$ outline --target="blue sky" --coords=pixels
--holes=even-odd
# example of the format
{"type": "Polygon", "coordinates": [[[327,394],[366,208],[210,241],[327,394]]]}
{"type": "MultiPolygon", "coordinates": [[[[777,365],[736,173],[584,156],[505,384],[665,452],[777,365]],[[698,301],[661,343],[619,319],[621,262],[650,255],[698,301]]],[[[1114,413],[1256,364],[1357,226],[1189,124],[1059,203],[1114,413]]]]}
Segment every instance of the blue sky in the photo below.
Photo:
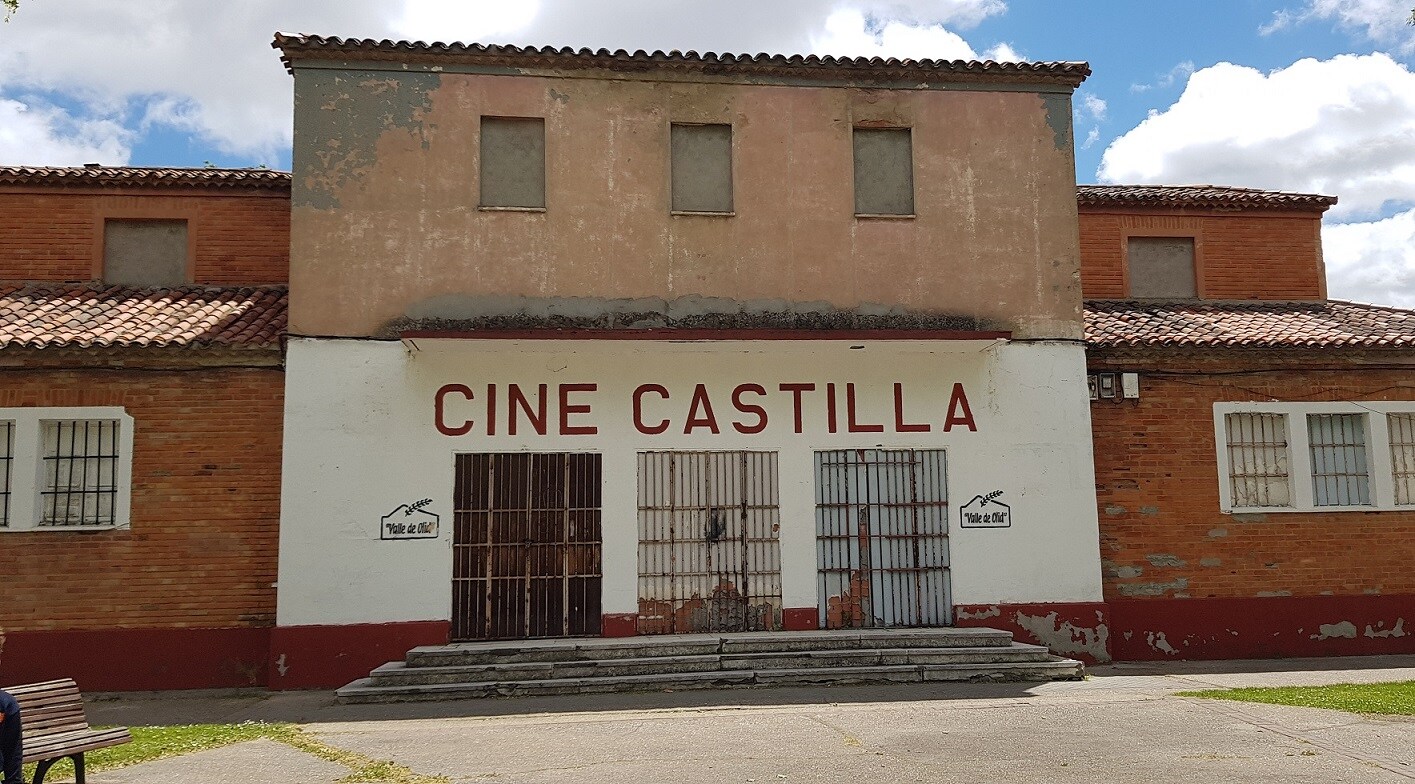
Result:
{"type": "Polygon", "coordinates": [[[1090,61],[1094,74],[1076,94],[1077,181],[1212,183],[1335,194],[1342,200],[1325,221],[1324,240],[1333,296],[1415,308],[1415,28],[1407,24],[1415,0],[772,0],[596,0],[143,0],[21,0],[20,9],[0,29],[0,165],[72,165],[91,161],[114,165],[289,166],[290,84],[268,42],[275,30],[358,36],[606,47],[927,57],[1090,61]]]}

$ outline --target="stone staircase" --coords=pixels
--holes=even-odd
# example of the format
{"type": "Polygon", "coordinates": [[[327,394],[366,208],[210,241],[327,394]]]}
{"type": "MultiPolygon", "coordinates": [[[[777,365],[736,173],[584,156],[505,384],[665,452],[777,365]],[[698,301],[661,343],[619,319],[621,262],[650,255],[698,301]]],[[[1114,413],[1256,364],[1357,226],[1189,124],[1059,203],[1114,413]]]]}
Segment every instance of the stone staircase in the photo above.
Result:
{"type": "Polygon", "coordinates": [[[938,681],[1036,681],[1080,679],[1085,674],[1082,662],[1053,656],[1045,647],[1016,643],[1008,632],[984,628],[938,628],[930,629],[878,629],[477,642],[414,648],[403,661],[391,662],[335,692],[342,703],[360,703],[640,691],[938,681]]]}

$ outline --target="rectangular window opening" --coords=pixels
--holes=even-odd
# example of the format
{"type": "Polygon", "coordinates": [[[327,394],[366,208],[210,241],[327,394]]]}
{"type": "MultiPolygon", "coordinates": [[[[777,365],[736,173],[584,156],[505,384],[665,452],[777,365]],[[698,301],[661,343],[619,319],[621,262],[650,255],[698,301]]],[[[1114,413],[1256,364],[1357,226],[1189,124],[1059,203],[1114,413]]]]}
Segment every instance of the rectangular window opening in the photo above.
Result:
{"type": "Polygon", "coordinates": [[[882,215],[910,216],[915,213],[911,129],[882,129],[854,128],[853,145],[855,212],[859,216],[882,215]]]}
{"type": "Polygon", "coordinates": [[[115,420],[51,420],[42,423],[42,489],[40,495],[40,526],[114,526],[116,517],[119,447],[119,422],[115,420]]]}
{"type": "Polygon", "coordinates": [[[0,421],[0,527],[9,527],[11,515],[11,507],[13,472],[14,440],[15,423],[11,421],[0,421]]]}
{"type": "Polygon", "coordinates": [[[104,256],[103,279],[106,283],[146,287],[166,287],[182,285],[188,282],[188,222],[184,219],[107,219],[104,223],[104,256]]]}
{"type": "Polygon", "coordinates": [[[1392,471],[1395,488],[1395,504],[1400,505],[1415,505],[1415,413],[1393,413],[1388,416],[1388,428],[1390,436],[1392,461],[1392,471]]]}
{"type": "Polygon", "coordinates": [[[492,208],[544,209],[546,205],[545,192],[545,126],[542,118],[513,118],[481,117],[480,141],[480,206],[492,208]]]}
{"type": "Polygon", "coordinates": [[[1371,504],[1365,414],[1309,414],[1307,418],[1308,426],[1308,439],[1311,453],[1314,506],[1355,506],[1371,504]]]}
{"type": "Polygon", "coordinates": [[[711,213],[731,213],[733,209],[732,155],[732,126],[725,124],[700,124],[671,124],[671,184],[672,210],[676,212],[711,213]]]}
{"type": "Polygon", "coordinates": [[[1289,450],[1285,415],[1265,413],[1234,413],[1225,415],[1232,506],[1240,508],[1291,507],[1291,494],[1289,468],[1289,450]]]}
{"type": "Polygon", "coordinates": [[[1190,299],[1198,296],[1195,266],[1194,241],[1193,237],[1130,237],[1127,241],[1129,296],[1138,299],[1190,299]]]}

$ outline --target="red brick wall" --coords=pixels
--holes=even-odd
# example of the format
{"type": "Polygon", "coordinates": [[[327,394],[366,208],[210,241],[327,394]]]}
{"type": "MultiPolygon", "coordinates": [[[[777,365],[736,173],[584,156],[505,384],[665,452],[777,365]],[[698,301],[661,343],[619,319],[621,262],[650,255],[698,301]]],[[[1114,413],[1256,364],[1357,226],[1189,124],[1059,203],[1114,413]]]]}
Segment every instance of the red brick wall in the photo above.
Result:
{"type": "Polygon", "coordinates": [[[289,195],[259,191],[192,191],[184,195],[156,194],[131,191],[125,195],[34,189],[0,191],[0,281],[90,281],[101,277],[103,222],[106,217],[187,218],[193,254],[191,282],[209,285],[284,283],[288,280],[289,226],[289,195]]]}
{"type": "Polygon", "coordinates": [[[1128,236],[1195,237],[1200,297],[1214,299],[1321,299],[1326,295],[1320,237],[1320,213],[1220,213],[1208,214],[1152,211],[1100,212],[1082,206],[1079,218],[1083,297],[1095,299],[1123,298],[1128,294],[1125,276],[1125,250],[1128,236]]]}
{"type": "MultiPolygon", "coordinates": [[[[1415,384],[1409,371],[1353,369],[1352,373],[1297,370],[1258,375],[1189,375],[1170,377],[1142,373],[1140,400],[1093,402],[1092,411],[1105,596],[1108,601],[1214,597],[1415,595],[1415,511],[1224,515],[1220,511],[1212,404],[1232,401],[1415,400],[1415,384]]],[[[1241,364],[1213,363],[1204,369],[1214,373],[1243,369],[1241,364]]]]}
{"type": "Polygon", "coordinates": [[[274,620],[284,373],[275,369],[206,369],[193,371],[29,371],[0,374],[0,406],[123,406],[134,419],[132,518],[129,530],[93,532],[1,532],[0,626],[12,632],[120,628],[227,628],[272,626],[274,620]]]}

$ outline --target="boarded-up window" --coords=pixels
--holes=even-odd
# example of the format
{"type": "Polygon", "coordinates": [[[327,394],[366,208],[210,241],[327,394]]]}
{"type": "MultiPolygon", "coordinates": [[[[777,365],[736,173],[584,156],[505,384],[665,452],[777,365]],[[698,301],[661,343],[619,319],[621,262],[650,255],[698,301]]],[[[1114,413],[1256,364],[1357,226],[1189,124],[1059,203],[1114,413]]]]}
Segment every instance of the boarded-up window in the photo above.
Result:
{"type": "Polygon", "coordinates": [[[732,170],[732,126],[723,124],[701,125],[672,124],[671,129],[671,163],[672,207],[674,211],[693,212],[730,213],[733,209],[732,170]]]}
{"type": "Polygon", "coordinates": [[[1246,508],[1259,507],[1286,507],[1291,505],[1288,438],[1285,415],[1264,413],[1235,413],[1225,415],[1225,422],[1232,503],[1234,507],[1246,508]]]}
{"type": "Polygon", "coordinates": [[[1190,238],[1146,237],[1130,237],[1127,244],[1130,297],[1169,299],[1197,297],[1194,257],[1194,240],[1190,238]]]}
{"type": "Polygon", "coordinates": [[[1363,414],[1312,414],[1307,417],[1308,437],[1311,452],[1314,506],[1344,506],[1367,505],[1371,503],[1365,419],[1363,414]]]}
{"type": "Polygon", "coordinates": [[[545,208],[545,147],[544,120],[537,118],[503,118],[483,117],[481,121],[480,156],[480,205],[487,207],[545,208]]]}
{"type": "Polygon", "coordinates": [[[105,220],[104,235],[104,271],[103,278],[105,282],[138,286],[172,286],[186,283],[188,262],[188,226],[186,220],[120,219],[105,220]]]}
{"type": "Polygon", "coordinates": [[[869,129],[855,128],[853,135],[855,208],[856,215],[912,215],[914,210],[912,149],[910,129],[869,129]]]}

